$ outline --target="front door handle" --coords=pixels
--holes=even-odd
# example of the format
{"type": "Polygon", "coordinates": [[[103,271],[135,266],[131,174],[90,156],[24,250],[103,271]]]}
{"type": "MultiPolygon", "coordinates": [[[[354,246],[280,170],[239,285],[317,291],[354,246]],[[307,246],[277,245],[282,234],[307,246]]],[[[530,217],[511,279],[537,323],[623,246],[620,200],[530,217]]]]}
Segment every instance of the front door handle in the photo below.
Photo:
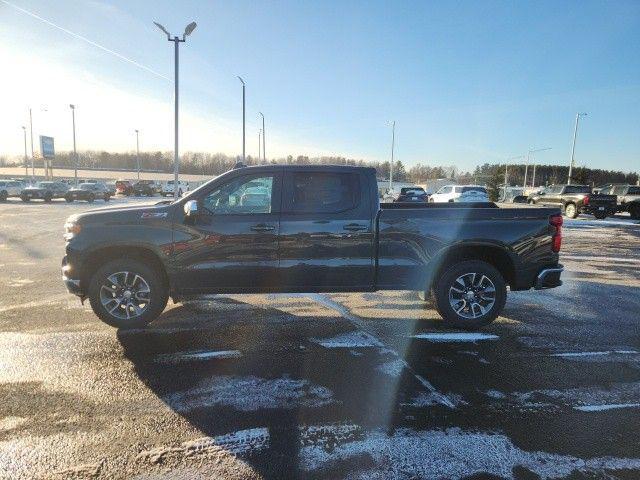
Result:
{"type": "Polygon", "coordinates": [[[348,224],[343,226],[343,229],[349,231],[360,231],[367,230],[369,226],[358,224],[348,224]]]}
{"type": "Polygon", "coordinates": [[[275,229],[276,228],[272,225],[264,224],[258,224],[250,227],[251,231],[262,232],[271,231],[275,229]]]}

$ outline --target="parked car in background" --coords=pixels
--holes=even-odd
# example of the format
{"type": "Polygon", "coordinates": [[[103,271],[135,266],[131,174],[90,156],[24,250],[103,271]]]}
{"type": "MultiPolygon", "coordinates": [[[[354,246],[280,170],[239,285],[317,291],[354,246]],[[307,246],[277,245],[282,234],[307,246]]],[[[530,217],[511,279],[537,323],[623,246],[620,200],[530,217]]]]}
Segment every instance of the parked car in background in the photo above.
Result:
{"type": "Polygon", "coordinates": [[[161,190],[161,188],[156,181],[150,180],[141,180],[132,185],[132,194],[138,196],[153,196],[161,190]]]}
{"type": "Polygon", "coordinates": [[[400,189],[400,193],[397,198],[394,199],[394,202],[427,202],[429,197],[425,191],[422,187],[404,187],[400,189]]]}
{"type": "MultiPolygon", "coordinates": [[[[163,183],[161,192],[162,196],[174,196],[174,180],[170,180],[163,183]]],[[[181,197],[183,193],[189,190],[189,182],[178,181],[178,196],[181,197]]]]}
{"type": "Polygon", "coordinates": [[[103,184],[105,185],[105,186],[111,197],[116,195],[116,182],[114,181],[109,181],[103,184]]]}
{"type": "Polygon", "coordinates": [[[527,197],[524,193],[524,189],[521,187],[504,187],[504,186],[500,188],[500,196],[498,201],[504,203],[527,203],[527,197]]]}
{"type": "Polygon", "coordinates": [[[602,194],[616,195],[617,199],[617,212],[629,212],[633,219],[640,219],[640,186],[624,184],[615,184],[601,187],[600,192],[602,194]]]}
{"type": "Polygon", "coordinates": [[[118,209],[107,209],[70,216],[65,225],[66,253],[62,263],[63,280],[70,292],[89,300],[96,315],[106,323],[121,328],[139,328],[149,323],[163,311],[170,296],[176,301],[198,294],[223,293],[311,292],[398,290],[433,292],[436,308],[450,327],[476,329],[493,321],[502,312],[509,291],[559,287],[563,267],[558,263],[562,237],[561,232],[562,219],[559,208],[500,208],[493,204],[379,204],[375,169],[362,167],[271,165],[237,168],[214,179],[177,201],[118,209]],[[261,187],[247,185],[260,180],[261,187]]]}
{"type": "Polygon", "coordinates": [[[488,195],[488,193],[485,187],[477,185],[447,185],[442,187],[435,193],[430,196],[429,201],[435,203],[452,202],[463,193],[470,191],[476,191],[483,192],[488,195]]]}
{"type": "Polygon", "coordinates": [[[470,203],[481,203],[490,202],[489,197],[487,192],[477,189],[470,189],[465,191],[464,191],[458,196],[453,199],[453,202],[470,203]]]}
{"type": "Polygon", "coordinates": [[[590,185],[550,185],[543,190],[528,197],[528,203],[560,207],[566,216],[570,218],[576,218],[580,213],[592,214],[598,219],[603,219],[616,213],[617,205],[616,195],[596,194],[592,193],[590,185]]]}
{"type": "Polygon", "coordinates": [[[115,184],[116,190],[116,194],[121,194],[127,196],[129,196],[133,194],[133,186],[132,182],[128,180],[124,180],[120,179],[121,180],[116,180],[115,184]]]}
{"type": "Polygon", "coordinates": [[[68,190],[65,196],[65,200],[68,202],[72,202],[76,200],[83,200],[90,203],[98,199],[108,202],[110,200],[111,194],[106,185],[102,183],[82,183],[77,186],[79,187],[74,187],[68,190]]]}
{"type": "Polygon", "coordinates": [[[20,194],[21,201],[27,202],[33,199],[41,199],[49,203],[52,199],[59,198],[64,198],[69,187],[63,181],[43,181],[34,185],[24,188],[20,194]]]}
{"type": "Polygon", "coordinates": [[[19,197],[21,192],[24,188],[20,182],[13,180],[0,180],[0,201],[4,202],[10,197],[19,197]]]}

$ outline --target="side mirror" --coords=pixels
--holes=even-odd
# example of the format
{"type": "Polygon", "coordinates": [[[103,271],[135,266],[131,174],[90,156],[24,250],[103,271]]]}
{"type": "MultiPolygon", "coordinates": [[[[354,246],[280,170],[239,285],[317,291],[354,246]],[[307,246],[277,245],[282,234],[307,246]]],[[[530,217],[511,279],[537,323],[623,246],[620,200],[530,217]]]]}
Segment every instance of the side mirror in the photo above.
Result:
{"type": "Polygon", "coordinates": [[[198,204],[197,200],[188,200],[184,205],[184,212],[186,217],[194,219],[193,218],[197,217],[198,211],[198,204]]]}

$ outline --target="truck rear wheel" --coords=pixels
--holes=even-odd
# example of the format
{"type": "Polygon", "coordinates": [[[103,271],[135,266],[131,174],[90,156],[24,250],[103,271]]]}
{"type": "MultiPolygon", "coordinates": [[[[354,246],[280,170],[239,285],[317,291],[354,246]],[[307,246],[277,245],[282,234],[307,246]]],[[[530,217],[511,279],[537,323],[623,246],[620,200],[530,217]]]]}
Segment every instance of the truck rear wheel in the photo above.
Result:
{"type": "Polygon", "coordinates": [[[447,325],[452,327],[473,330],[487,325],[497,318],[503,309],[506,301],[506,284],[500,272],[489,263],[478,260],[467,260],[455,264],[445,270],[434,286],[434,294],[436,309],[447,325]]]}
{"type": "Polygon", "coordinates": [[[629,211],[632,219],[636,219],[634,220],[640,219],[640,204],[635,204],[630,206],[629,211]]]}
{"type": "Polygon", "coordinates": [[[121,259],[109,262],[98,269],[91,278],[89,286],[89,297],[91,306],[95,314],[104,322],[114,327],[123,329],[144,327],[160,315],[166,306],[168,298],[168,287],[159,271],[137,260],[131,259],[121,259]]]}

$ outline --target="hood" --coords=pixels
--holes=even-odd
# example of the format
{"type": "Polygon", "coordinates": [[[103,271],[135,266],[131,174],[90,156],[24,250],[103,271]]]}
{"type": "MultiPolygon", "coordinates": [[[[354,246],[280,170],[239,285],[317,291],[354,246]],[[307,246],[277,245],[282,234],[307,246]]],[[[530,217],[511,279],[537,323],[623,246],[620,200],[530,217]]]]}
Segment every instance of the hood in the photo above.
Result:
{"type": "Polygon", "coordinates": [[[95,209],[68,217],[68,221],[74,221],[83,224],[87,224],[96,222],[120,224],[121,223],[139,223],[148,220],[168,219],[176,205],[158,204],[145,204],[143,205],[106,207],[95,209]]]}

